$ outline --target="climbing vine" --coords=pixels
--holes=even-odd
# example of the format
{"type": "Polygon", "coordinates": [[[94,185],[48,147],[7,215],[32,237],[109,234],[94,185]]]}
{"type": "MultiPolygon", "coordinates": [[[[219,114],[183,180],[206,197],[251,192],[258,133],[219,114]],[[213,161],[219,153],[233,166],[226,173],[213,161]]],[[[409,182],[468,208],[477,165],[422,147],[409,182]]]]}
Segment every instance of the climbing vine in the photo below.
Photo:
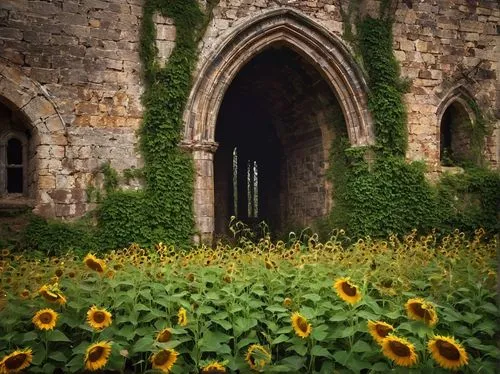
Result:
{"type": "MultiPolygon", "coordinates": [[[[347,39],[355,51],[360,53],[358,60],[362,62],[362,69],[366,74],[369,87],[368,103],[375,127],[376,145],[372,148],[350,148],[347,137],[336,129],[341,139],[334,139],[331,149],[330,177],[334,187],[333,192],[334,207],[329,218],[329,227],[346,227],[351,236],[385,236],[391,233],[405,233],[415,228],[424,231],[437,228],[447,232],[456,228],[472,231],[480,225],[493,233],[498,231],[497,208],[500,204],[500,175],[488,170],[473,170],[457,176],[445,176],[435,187],[425,178],[425,164],[418,162],[408,163],[405,159],[407,144],[406,110],[402,99],[408,83],[400,79],[399,67],[393,53],[392,29],[394,6],[390,0],[384,0],[381,5],[379,18],[354,16],[357,21],[354,34],[352,27],[346,29],[347,39]],[[366,156],[375,153],[375,159],[366,156]]],[[[484,147],[485,121],[477,106],[474,102],[471,106],[476,113],[477,123],[471,145],[477,163],[484,147]]],[[[360,6],[349,6],[350,12],[360,6]]],[[[345,13],[349,18],[353,19],[352,13],[345,13]]]]}

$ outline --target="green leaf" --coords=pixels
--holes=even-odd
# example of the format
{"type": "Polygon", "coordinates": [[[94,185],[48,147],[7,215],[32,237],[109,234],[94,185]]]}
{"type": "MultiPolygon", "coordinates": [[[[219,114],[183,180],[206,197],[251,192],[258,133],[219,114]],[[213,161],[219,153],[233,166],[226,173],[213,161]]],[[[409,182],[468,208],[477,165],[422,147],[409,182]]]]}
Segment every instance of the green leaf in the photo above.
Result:
{"type": "Polygon", "coordinates": [[[370,344],[369,344],[362,340],[359,340],[353,345],[351,350],[354,352],[370,352],[373,350],[370,344]]]}
{"type": "Polygon", "coordinates": [[[331,358],[332,356],[329,351],[325,348],[321,346],[317,345],[316,345],[311,349],[311,353],[309,353],[313,356],[317,356],[331,358]]]}
{"type": "Polygon", "coordinates": [[[30,332],[25,333],[23,337],[23,342],[31,342],[37,339],[38,338],[38,334],[34,331],[28,331],[30,332]]]}
{"type": "Polygon", "coordinates": [[[280,335],[271,342],[271,345],[275,345],[280,343],[285,342],[289,340],[289,337],[286,335],[280,335]]]}
{"type": "Polygon", "coordinates": [[[304,344],[302,344],[298,345],[296,344],[286,349],[286,351],[290,351],[290,350],[294,351],[301,356],[305,356],[307,352],[307,346],[304,344]]]}
{"type": "Polygon", "coordinates": [[[53,351],[47,356],[51,359],[55,361],[62,362],[67,362],[67,357],[60,351],[53,351]]]}
{"type": "Polygon", "coordinates": [[[325,325],[320,325],[318,326],[313,328],[311,335],[315,340],[319,342],[323,341],[327,338],[328,334],[328,330],[327,332],[328,327],[325,325]]]}
{"type": "Polygon", "coordinates": [[[346,366],[346,364],[348,361],[349,357],[349,353],[345,351],[336,351],[333,355],[334,360],[342,365],[346,366]]]}
{"type": "Polygon", "coordinates": [[[133,346],[132,350],[134,353],[141,352],[150,352],[153,346],[154,341],[152,336],[147,336],[140,338],[133,346]]]}
{"type": "Polygon", "coordinates": [[[47,340],[53,342],[71,342],[71,341],[64,333],[59,330],[52,330],[54,331],[49,331],[47,334],[47,340]]]}
{"type": "Polygon", "coordinates": [[[318,303],[321,299],[321,298],[318,294],[310,293],[311,294],[306,294],[302,296],[303,299],[310,300],[316,303],[317,301],[318,303]]]}
{"type": "Polygon", "coordinates": [[[388,365],[384,362],[377,362],[371,366],[371,370],[375,372],[381,372],[386,373],[390,371],[390,369],[388,365]]]}
{"type": "Polygon", "coordinates": [[[279,305],[273,305],[266,308],[266,310],[267,310],[274,313],[281,312],[286,313],[290,312],[287,309],[279,305]]]}

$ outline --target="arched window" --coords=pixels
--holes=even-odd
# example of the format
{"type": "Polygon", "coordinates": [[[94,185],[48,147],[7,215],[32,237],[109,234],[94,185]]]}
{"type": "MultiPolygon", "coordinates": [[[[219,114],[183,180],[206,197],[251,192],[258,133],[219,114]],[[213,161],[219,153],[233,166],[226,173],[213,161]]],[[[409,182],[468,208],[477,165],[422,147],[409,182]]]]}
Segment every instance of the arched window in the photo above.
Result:
{"type": "Polygon", "coordinates": [[[20,119],[14,116],[12,112],[6,106],[0,105],[0,197],[29,197],[28,188],[29,180],[28,182],[29,144],[29,131],[20,119]]]}
{"type": "Polygon", "coordinates": [[[463,164],[471,159],[471,145],[472,125],[471,118],[462,100],[455,100],[449,104],[442,116],[440,127],[440,157],[441,165],[446,166],[451,166],[463,164]]]}

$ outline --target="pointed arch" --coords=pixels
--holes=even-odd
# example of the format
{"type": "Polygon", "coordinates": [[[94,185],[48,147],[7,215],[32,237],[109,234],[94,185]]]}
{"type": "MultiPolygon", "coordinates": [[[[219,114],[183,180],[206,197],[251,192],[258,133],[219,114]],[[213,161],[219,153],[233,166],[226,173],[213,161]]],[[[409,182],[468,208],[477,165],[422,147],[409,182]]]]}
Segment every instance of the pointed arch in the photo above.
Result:
{"type": "Polygon", "coordinates": [[[458,85],[451,88],[441,101],[437,108],[436,115],[438,121],[436,125],[438,130],[439,158],[442,166],[451,166],[458,162],[462,162],[473,158],[471,151],[471,133],[476,121],[476,115],[471,105],[474,101],[472,94],[462,85],[458,85]]]}
{"type": "Polygon", "coordinates": [[[211,241],[214,230],[215,203],[214,190],[214,154],[218,145],[215,140],[215,130],[219,109],[228,88],[236,76],[247,63],[270,46],[280,44],[296,52],[320,73],[339,103],[346,123],[348,137],[352,146],[361,146],[375,144],[373,123],[368,110],[367,101],[368,88],[360,70],[347,48],[339,38],[308,17],[290,8],[279,8],[264,12],[232,28],[229,33],[217,42],[196,75],[184,114],[184,129],[182,146],[191,150],[195,166],[194,207],[196,224],[199,235],[197,239],[204,241],[211,241]]]}
{"type": "Polygon", "coordinates": [[[226,90],[240,69],[251,59],[265,48],[274,43],[283,43],[307,59],[322,75],[338,99],[346,120],[348,136],[353,147],[374,144],[374,134],[372,121],[367,106],[367,86],[362,74],[347,48],[339,38],[306,16],[288,8],[280,8],[268,11],[234,28],[212,51],[198,73],[191,92],[184,115],[184,127],[183,143],[189,145],[214,143],[215,127],[218,111],[226,90]]]}

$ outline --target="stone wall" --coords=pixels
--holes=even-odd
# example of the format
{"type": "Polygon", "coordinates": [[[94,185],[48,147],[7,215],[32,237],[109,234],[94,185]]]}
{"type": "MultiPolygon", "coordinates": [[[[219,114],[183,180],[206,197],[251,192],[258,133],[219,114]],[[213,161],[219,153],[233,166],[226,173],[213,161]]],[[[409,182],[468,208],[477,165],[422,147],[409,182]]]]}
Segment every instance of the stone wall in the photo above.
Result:
{"type": "Polygon", "coordinates": [[[405,97],[408,111],[409,148],[408,155],[409,159],[423,159],[431,166],[431,170],[440,171],[439,140],[439,121],[444,111],[439,111],[441,102],[458,86],[464,87],[477,102],[486,114],[492,116],[492,124],[496,129],[494,134],[487,140],[486,158],[490,160],[493,167],[498,165],[498,135],[500,112],[500,77],[498,71],[500,67],[499,41],[500,7],[498,2],[492,1],[441,0],[437,2],[413,2],[412,9],[402,3],[396,13],[396,23],[394,27],[394,47],[396,56],[401,65],[402,76],[412,80],[410,91],[405,97]]]}
{"type": "MultiPolygon", "coordinates": [[[[142,0],[89,0],[83,1],[59,0],[49,1],[3,0],[0,4],[0,55],[3,61],[40,87],[52,102],[64,124],[64,141],[52,143],[43,140],[37,147],[39,185],[37,211],[46,216],[70,217],[83,214],[88,207],[85,190],[94,178],[94,174],[101,164],[109,160],[117,170],[140,166],[136,150],[137,140],[135,133],[140,124],[142,113],[140,97],[143,90],[139,49],[139,32],[142,13],[142,0]]],[[[37,123],[29,123],[31,127],[37,132],[37,123]]],[[[0,91],[1,96],[7,95],[0,91]]]]}
{"type": "MultiPolygon", "coordinates": [[[[70,217],[81,215],[90,208],[85,189],[94,181],[96,169],[107,160],[118,170],[141,166],[136,134],[143,114],[140,98],[144,89],[141,74],[139,43],[143,0],[1,0],[0,8],[0,100],[13,111],[18,111],[33,131],[36,163],[30,166],[37,186],[36,211],[47,216],[70,217]]],[[[193,152],[198,177],[195,187],[195,209],[198,226],[208,233],[213,225],[213,154],[216,148],[211,122],[230,82],[227,67],[236,69],[263,45],[283,36],[299,52],[316,61],[316,66],[335,93],[346,118],[349,136],[353,145],[371,144],[373,136],[365,99],[366,86],[356,67],[347,41],[340,42],[344,26],[340,4],[347,10],[347,3],[335,0],[220,0],[213,10],[213,17],[199,45],[200,56],[194,76],[195,83],[186,114],[185,147],[193,152]],[[269,34],[268,38],[258,39],[259,29],[245,31],[245,27],[259,18],[270,31],[281,19],[291,23],[281,34],[269,34]],[[235,53],[226,41],[236,34],[235,45],[245,38],[255,40],[252,48],[235,53]],[[273,10],[287,8],[301,16],[289,18],[283,14],[267,21],[261,17],[273,10]],[[205,97],[197,92],[210,90],[217,85],[215,94],[203,108],[205,97]],[[321,55],[327,48],[331,56],[321,55]],[[322,27],[332,36],[324,36],[322,27]]],[[[407,158],[425,160],[434,172],[440,172],[439,138],[440,120],[447,107],[457,99],[474,121],[474,115],[466,104],[468,98],[474,98],[485,113],[492,115],[496,135],[487,139],[486,155],[493,166],[498,165],[499,154],[500,82],[498,72],[500,61],[499,39],[500,7],[495,0],[454,0],[424,1],[408,0],[399,2],[394,29],[394,51],[401,65],[402,76],[411,80],[410,90],[405,96],[408,113],[409,148],[407,158]]],[[[169,18],[156,17],[159,61],[165,63],[175,45],[175,26],[169,18]]],[[[373,0],[360,1],[364,13],[376,11],[378,2],[373,0]]],[[[323,176],[328,163],[324,158],[321,168],[316,169],[319,159],[314,161],[314,173],[323,176]]],[[[312,178],[308,172],[302,171],[295,183],[312,178]]],[[[297,157],[297,163],[307,165],[307,159],[297,157]]],[[[328,139],[322,136],[323,150],[328,139]]],[[[323,211],[327,211],[330,204],[327,200],[323,211]]]]}

